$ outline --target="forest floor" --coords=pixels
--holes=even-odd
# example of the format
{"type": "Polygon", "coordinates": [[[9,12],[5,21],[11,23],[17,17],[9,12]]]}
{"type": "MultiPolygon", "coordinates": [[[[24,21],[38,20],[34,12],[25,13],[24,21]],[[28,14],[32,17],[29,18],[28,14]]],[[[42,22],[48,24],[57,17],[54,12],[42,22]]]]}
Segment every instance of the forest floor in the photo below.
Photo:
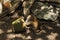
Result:
{"type": "Polygon", "coordinates": [[[40,27],[43,28],[39,30],[41,31],[37,33],[32,31],[30,32],[29,31],[21,33],[17,33],[19,34],[13,32],[9,32],[12,31],[12,27],[10,23],[11,23],[11,18],[5,17],[1,19],[0,20],[0,40],[60,40],[60,20],[59,22],[60,18],[59,16],[56,22],[49,21],[41,20],[40,21],[40,27]],[[26,33],[28,32],[29,32],[30,33],[26,33]],[[7,19],[9,20],[6,20],[7,19]]]}
{"type": "MultiPolygon", "coordinates": [[[[11,18],[13,16],[9,14],[8,14],[7,15],[1,18],[0,16],[0,40],[60,40],[60,12],[56,21],[50,21],[50,20],[42,20],[43,19],[39,20],[40,23],[40,26],[39,27],[40,27],[40,29],[39,32],[31,31],[28,29],[25,32],[22,32],[22,33],[20,32],[20,33],[15,33],[12,31],[12,27],[13,27],[12,24],[11,24],[13,20],[16,20],[14,18],[11,18]]],[[[16,14],[15,15],[16,16],[16,14]]],[[[18,10],[19,11],[19,10],[18,10]]],[[[2,16],[3,16],[3,15],[2,16]]],[[[17,19],[17,18],[16,18],[17,19]]],[[[37,31],[37,30],[36,31],[37,31]]]]}

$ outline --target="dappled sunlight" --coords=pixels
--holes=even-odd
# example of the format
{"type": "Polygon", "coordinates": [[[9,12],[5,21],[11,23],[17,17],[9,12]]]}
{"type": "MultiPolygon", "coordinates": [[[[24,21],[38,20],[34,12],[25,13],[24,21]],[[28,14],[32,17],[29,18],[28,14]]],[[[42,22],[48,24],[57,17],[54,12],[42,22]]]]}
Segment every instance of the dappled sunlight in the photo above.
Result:
{"type": "Polygon", "coordinates": [[[49,35],[47,35],[48,40],[56,40],[56,37],[59,35],[56,33],[52,33],[49,35]]]}
{"type": "Polygon", "coordinates": [[[35,40],[44,40],[42,38],[38,38],[35,40]]]}
{"type": "Polygon", "coordinates": [[[33,38],[31,36],[27,36],[26,39],[27,40],[31,39],[30,40],[33,38]]]}
{"type": "Polygon", "coordinates": [[[11,29],[7,30],[7,33],[14,32],[12,31],[14,30],[11,29]]]}
{"type": "Polygon", "coordinates": [[[39,31],[41,32],[36,33],[37,35],[41,35],[43,33],[48,33],[44,30],[39,31]]]}
{"type": "Polygon", "coordinates": [[[6,35],[8,39],[12,39],[16,37],[15,36],[14,34],[8,34],[6,35]]]}
{"type": "Polygon", "coordinates": [[[0,34],[4,33],[4,32],[1,28],[0,30],[0,34]]]}
{"type": "Polygon", "coordinates": [[[16,37],[20,38],[25,39],[25,36],[21,34],[15,34],[15,38],[16,37]]]}

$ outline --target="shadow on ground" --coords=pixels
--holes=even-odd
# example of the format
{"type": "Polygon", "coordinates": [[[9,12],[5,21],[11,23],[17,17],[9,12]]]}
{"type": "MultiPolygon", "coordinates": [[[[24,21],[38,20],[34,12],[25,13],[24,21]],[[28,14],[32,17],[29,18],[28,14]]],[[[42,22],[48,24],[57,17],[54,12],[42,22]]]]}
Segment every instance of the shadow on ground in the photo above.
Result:
{"type": "Polygon", "coordinates": [[[0,20],[0,40],[60,40],[60,21],[59,20],[60,20],[60,18],[58,17],[57,21],[56,22],[52,22],[52,21],[44,21],[44,20],[40,20],[40,26],[39,26],[41,28],[40,31],[37,33],[33,31],[31,31],[29,33],[24,32],[24,33],[19,33],[19,34],[16,34],[10,31],[12,31],[12,27],[10,23],[11,23],[11,18],[7,18],[7,16],[5,19],[7,18],[7,20],[4,20],[4,19],[0,20]],[[8,20],[10,20],[8,21],[8,20]]]}

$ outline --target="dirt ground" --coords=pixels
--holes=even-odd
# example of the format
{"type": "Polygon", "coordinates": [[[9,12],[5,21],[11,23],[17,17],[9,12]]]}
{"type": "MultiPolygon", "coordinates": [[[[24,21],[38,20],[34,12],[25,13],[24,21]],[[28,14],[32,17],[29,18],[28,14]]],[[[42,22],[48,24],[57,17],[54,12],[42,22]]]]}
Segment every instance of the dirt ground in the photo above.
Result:
{"type": "MultiPolygon", "coordinates": [[[[13,21],[16,19],[17,19],[18,16],[15,14],[15,16],[17,18],[13,18],[12,17],[13,14],[7,14],[7,15],[3,17],[4,13],[2,16],[1,18],[0,16],[0,40],[60,40],[60,12],[56,21],[47,20],[39,19],[38,18],[39,22],[40,26],[39,25],[40,30],[35,30],[35,31],[31,30],[30,31],[28,27],[25,32],[16,33],[12,31],[13,26],[12,26],[11,22],[12,24],[12,20],[13,21]],[[38,32],[34,32],[36,31],[40,31],[38,32]]],[[[22,10],[17,10],[20,11],[22,10]]],[[[17,9],[19,9],[18,7],[17,9]]]]}
{"type": "Polygon", "coordinates": [[[20,33],[16,34],[18,33],[10,32],[12,31],[12,27],[11,24],[12,18],[8,17],[3,17],[5,18],[0,19],[0,40],[60,40],[60,17],[57,17],[59,18],[55,21],[57,22],[48,21],[44,20],[40,20],[40,29],[41,27],[40,32],[37,33],[32,31],[27,30],[26,32],[20,33]]]}

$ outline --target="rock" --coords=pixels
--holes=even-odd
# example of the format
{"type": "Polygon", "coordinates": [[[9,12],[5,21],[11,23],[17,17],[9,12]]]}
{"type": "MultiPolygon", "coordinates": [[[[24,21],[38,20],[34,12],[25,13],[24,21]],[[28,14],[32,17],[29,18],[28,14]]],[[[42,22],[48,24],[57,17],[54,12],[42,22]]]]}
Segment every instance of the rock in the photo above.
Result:
{"type": "Polygon", "coordinates": [[[51,2],[55,2],[60,3],[60,0],[40,0],[38,1],[42,1],[45,2],[43,1],[51,2]]]}
{"type": "Polygon", "coordinates": [[[34,3],[38,5],[35,5],[33,9],[31,10],[34,15],[39,19],[42,19],[55,21],[57,19],[59,11],[58,11],[56,7],[55,10],[57,11],[54,11],[54,9],[52,5],[48,5],[48,3],[44,3],[46,4],[39,2],[34,3]],[[41,4],[41,5],[40,6],[40,4],[41,4]],[[35,6],[36,6],[36,7],[35,8],[35,6]]]}

